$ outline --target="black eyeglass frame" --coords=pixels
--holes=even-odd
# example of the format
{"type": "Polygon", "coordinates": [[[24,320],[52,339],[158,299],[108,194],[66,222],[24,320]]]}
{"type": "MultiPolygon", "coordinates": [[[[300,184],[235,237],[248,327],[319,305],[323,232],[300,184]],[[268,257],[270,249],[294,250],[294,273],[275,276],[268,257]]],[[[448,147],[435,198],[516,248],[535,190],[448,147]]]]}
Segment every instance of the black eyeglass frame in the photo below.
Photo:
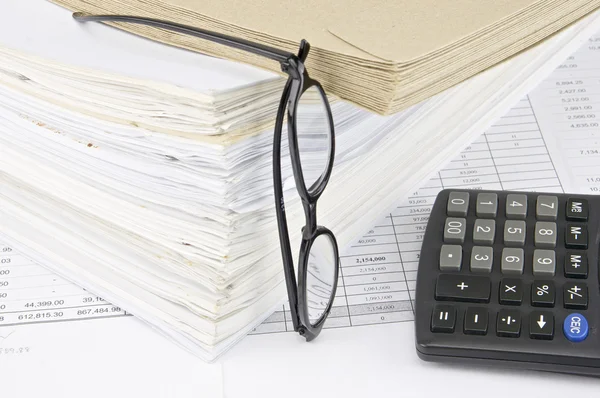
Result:
{"type": "Polygon", "coordinates": [[[283,91],[276,119],[273,144],[273,177],[275,196],[275,204],[288,297],[294,330],[311,342],[319,335],[331,310],[337,289],[337,283],[339,275],[339,251],[335,235],[328,229],[317,224],[316,213],[316,205],[331,176],[335,152],[335,134],[333,118],[329,102],[321,84],[309,76],[304,64],[311,46],[306,40],[302,40],[297,55],[272,47],[191,26],[151,18],[123,15],[97,15],[75,11],[73,18],[80,22],[123,22],[140,24],[193,36],[252,53],[279,62],[283,72],[287,73],[288,78],[283,91]],[[317,181],[310,187],[305,186],[298,144],[297,123],[296,115],[298,103],[303,93],[314,87],[319,91],[326,109],[330,132],[329,156],[327,166],[317,181]],[[309,318],[307,291],[308,257],[311,247],[317,238],[323,234],[331,240],[335,262],[333,285],[328,304],[319,319],[313,325],[309,318]],[[283,121],[287,109],[288,142],[296,188],[301,199],[305,214],[305,225],[302,229],[302,237],[299,254],[297,283],[292,255],[283,195],[281,168],[281,140],[283,132],[283,121]]]}

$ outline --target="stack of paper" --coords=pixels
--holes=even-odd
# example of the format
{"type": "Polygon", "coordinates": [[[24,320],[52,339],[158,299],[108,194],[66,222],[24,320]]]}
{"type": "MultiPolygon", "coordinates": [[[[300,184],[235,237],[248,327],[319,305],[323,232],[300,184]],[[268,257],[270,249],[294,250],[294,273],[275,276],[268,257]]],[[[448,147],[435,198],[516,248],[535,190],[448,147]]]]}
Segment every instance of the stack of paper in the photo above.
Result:
{"type": "MultiPolygon", "coordinates": [[[[391,114],[430,97],[514,55],[567,26],[600,6],[600,0],[520,0],[498,1],[463,0],[457,1],[415,0],[305,0],[301,1],[259,0],[208,0],[204,1],[182,0],[51,0],[75,11],[116,14],[131,14],[168,20],[216,31],[284,49],[296,53],[300,39],[306,39],[313,46],[307,64],[312,76],[321,81],[327,91],[370,110],[383,114],[391,114]]],[[[229,59],[246,62],[276,71],[280,70],[278,64],[249,54],[202,40],[139,25],[117,24],[120,28],[167,43],[229,59]]]]}
{"type": "MultiPolygon", "coordinates": [[[[35,260],[139,317],[200,357],[211,360],[259,323],[286,297],[274,206],[272,164],[273,124],[283,85],[281,77],[254,68],[153,43],[99,24],[79,25],[66,10],[39,0],[36,5],[10,0],[0,15],[0,235],[17,249],[35,253],[35,260]]],[[[550,72],[599,27],[600,14],[594,13],[551,39],[474,78],[393,116],[379,116],[331,96],[336,130],[336,161],[330,183],[318,204],[318,222],[336,233],[341,250],[362,232],[362,223],[380,216],[460,150],[550,72]]],[[[283,171],[286,189],[286,207],[295,259],[304,217],[294,185],[287,155],[283,171]]]]}

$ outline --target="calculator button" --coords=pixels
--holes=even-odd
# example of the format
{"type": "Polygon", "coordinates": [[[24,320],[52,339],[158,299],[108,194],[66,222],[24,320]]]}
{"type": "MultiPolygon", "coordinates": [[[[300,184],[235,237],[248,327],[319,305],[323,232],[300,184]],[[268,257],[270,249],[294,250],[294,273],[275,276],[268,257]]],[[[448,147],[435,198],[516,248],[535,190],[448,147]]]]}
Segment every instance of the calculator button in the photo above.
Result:
{"type": "Polygon", "coordinates": [[[588,323],[584,315],[577,313],[573,313],[568,315],[565,319],[563,323],[563,332],[568,340],[572,342],[580,342],[586,339],[589,330],[588,323]]]}
{"type": "Polygon", "coordinates": [[[524,246],[526,233],[526,225],[525,221],[509,220],[505,221],[504,234],[504,244],[508,246],[524,246]]]}
{"type": "Polygon", "coordinates": [[[558,197],[552,196],[541,195],[537,197],[536,210],[536,216],[538,220],[547,221],[554,221],[557,219],[558,209],[558,197]]]}
{"type": "Polygon", "coordinates": [[[502,252],[501,267],[501,272],[504,274],[522,274],[524,266],[524,253],[523,249],[513,248],[504,248],[502,252]]]}
{"type": "Polygon", "coordinates": [[[569,198],[566,205],[566,216],[567,220],[574,221],[587,221],[589,212],[588,203],[586,199],[569,198]]]}
{"type": "Polygon", "coordinates": [[[510,219],[519,219],[523,220],[526,218],[527,210],[527,196],[520,194],[508,194],[506,200],[506,217],[510,219]]]}
{"type": "Polygon", "coordinates": [[[545,248],[556,248],[556,238],[557,234],[556,223],[550,222],[536,222],[535,226],[534,243],[536,247],[545,248]]]}
{"type": "Polygon", "coordinates": [[[533,256],[533,274],[536,276],[542,276],[553,277],[555,274],[556,264],[555,253],[553,250],[535,249],[533,256]]]}
{"type": "Polygon", "coordinates": [[[487,309],[478,307],[468,307],[465,313],[464,324],[464,334],[472,334],[483,335],[487,334],[488,322],[488,313],[487,309]]]}
{"type": "Polygon", "coordinates": [[[494,241],[495,233],[495,220],[487,219],[476,219],[473,230],[473,241],[475,244],[492,245],[494,241]]]}
{"type": "Polygon", "coordinates": [[[530,338],[535,339],[552,340],[554,333],[554,317],[553,313],[545,311],[533,311],[530,315],[529,330],[530,338]]]}
{"type": "Polygon", "coordinates": [[[555,296],[556,296],[554,283],[550,281],[533,281],[531,288],[531,302],[532,306],[541,307],[554,307],[555,303],[555,296]]]}
{"type": "Polygon", "coordinates": [[[462,246],[458,245],[442,245],[440,253],[440,258],[439,267],[441,271],[460,271],[461,267],[462,257],[462,246]]]}
{"type": "Polygon", "coordinates": [[[567,224],[565,234],[565,245],[567,248],[580,249],[587,249],[588,243],[588,234],[586,225],[578,224],[567,224]]]}
{"type": "Polygon", "coordinates": [[[565,257],[565,263],[564,268],[565,276],[569,278],[579,278],[583,279],[587,278],[588,272],[588,265],[587,254],[584,252],[579,252],[567,251],[565,257]]]}
{"type": "Polygon", "coordinates": [[[434,310],[432,314],[431,325],[431,331],[434,332],[449,333],[453,333],[455,325],[456,317],[456,311],[454,307],[450,305],[437,305],[434,310]]]}
{"type": "Polygon", "coordinates": [[[455,217],[466,217],[467,215],[469,203],[469,192],[450,192],[447,205],[447,215],[455,217]]]}
{"type": "Polygon", "coordinates": [[[446,220],[444,232],[444,243],[456,243],[460,244],[464,243],[466,227],[466,219],[462,218],[447,218],[446,220]]]}
{"type": "Polygon", "coordinates": [[[567,282],[563,288],[563,299],[565,308],[580,309],[587,309],[588,303],[588,296],[587,285],[583,283],[575,282],[567,282]]]}
{"type": "Polygon", "coordinates": [[[483,217],[492,218],[496,217],[497,213],[498,201],[498,197],[496,193],[480,193],[477,195],[476,212],[477,217],[483,217]]]}
{"type": "Polygon", "coordinates": [[[456,274],[442,274],[438,276],[436,285],[435,298],[438,300],[448,300],[470,302],[489,302],[491,287],[491,283],[489,278],[481,276],[475,276],[456,274]]]}
{"type": "Polygon", "coordinates": [[[492,269],[493,259],[493,251],[492,247],[473,246],[471,254],[470,265],[470,270],[473,272],[481,272],[490,273],[492,269]]]}
{"type": "Polygon", "coordinates": [[[523,288],[522,283],[520,279],[516,279],[506,278],[501,281],[499,291],[499,300],[500,304],[509,305],[519,305],[522,303],[523,295],[523,288]]]}
{"type": "Polygon", "coordinates": [[[497,318],[497,335],[503,337],[520,337],[521,321],[521,315],[518,311],[514,310],[509,310],[503,309],[499,311],[497,318]]]}

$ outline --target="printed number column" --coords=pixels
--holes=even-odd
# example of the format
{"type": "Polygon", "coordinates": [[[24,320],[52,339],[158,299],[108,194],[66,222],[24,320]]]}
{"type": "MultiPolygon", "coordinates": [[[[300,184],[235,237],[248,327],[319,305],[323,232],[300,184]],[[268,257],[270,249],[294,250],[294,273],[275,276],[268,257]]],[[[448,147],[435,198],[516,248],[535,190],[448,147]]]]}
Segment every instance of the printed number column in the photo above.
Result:
{"type": "Polygon", "coordinates": [[[529,97],[542,131],[547,132],[554,153],[558,154],[562,163],[568,167],[561,167],[561,177],[569,186],[564,189],[570,191],[581,191],[587,194],[600,194],[600,132],[600,77],[598,73],[598,65],[600,65],[600,35],[598,34],[589,39],[576,53],[572,55],[553,72],[551,76],[532,92],[529,97]]]}
{"type": "Polygon", "coordinates": [[[444,188],[497,190],[502,188],[497,174],[492,156],[484,136],[479,138],[466,148],[458,157],[453,160],[439,173],[444,188]]]}
{"type": "Polygon", "coordinates": [[[33,262],[4,243],[0,241],[0,326],[15,325],[31,323],[65,321],[77,319],[122,316],[127,314],[122,309],[107,302],[101,298],[90,294],[78,286],[67,281],[52,273],[45,268],[33,262]]]}
{"type": "Polygon", "coordinates": [[[502,189],[511,190],[561,192],[562,188],[530,104],[527,97],[519,102],[513,109],[490,128],[484,135],[490,150],[491,155],[499,177],[502,189]]]}
{"type": "Polygon", "coordinates": [[[347,301],[352,325],[360,325],[393,322],[404,320],[412,317],[410,300],[406,281],[391,215],[381,220],[363,237],[356,242],[348,253],[342,259],[342,264],[347,297],[347,301]]]}

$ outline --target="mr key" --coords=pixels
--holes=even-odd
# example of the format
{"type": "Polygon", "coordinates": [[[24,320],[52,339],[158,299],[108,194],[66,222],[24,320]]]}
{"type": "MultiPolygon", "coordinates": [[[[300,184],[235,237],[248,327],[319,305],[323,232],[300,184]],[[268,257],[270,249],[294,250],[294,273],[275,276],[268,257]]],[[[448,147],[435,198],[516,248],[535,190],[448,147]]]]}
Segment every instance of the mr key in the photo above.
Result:
{"type": "Polygon", "coordinates": [[[600,295],[598,249],[600,221],[600,197],[588,195],[447,189],[439,193],[434,204],[423,240],[417,278],[416,303],[416,347],[421,359],[436,361],[487,362],[504,366],[587,374],[600,375],[600,342],[597,331],[599,323],[598,306],[600,295]]]}

